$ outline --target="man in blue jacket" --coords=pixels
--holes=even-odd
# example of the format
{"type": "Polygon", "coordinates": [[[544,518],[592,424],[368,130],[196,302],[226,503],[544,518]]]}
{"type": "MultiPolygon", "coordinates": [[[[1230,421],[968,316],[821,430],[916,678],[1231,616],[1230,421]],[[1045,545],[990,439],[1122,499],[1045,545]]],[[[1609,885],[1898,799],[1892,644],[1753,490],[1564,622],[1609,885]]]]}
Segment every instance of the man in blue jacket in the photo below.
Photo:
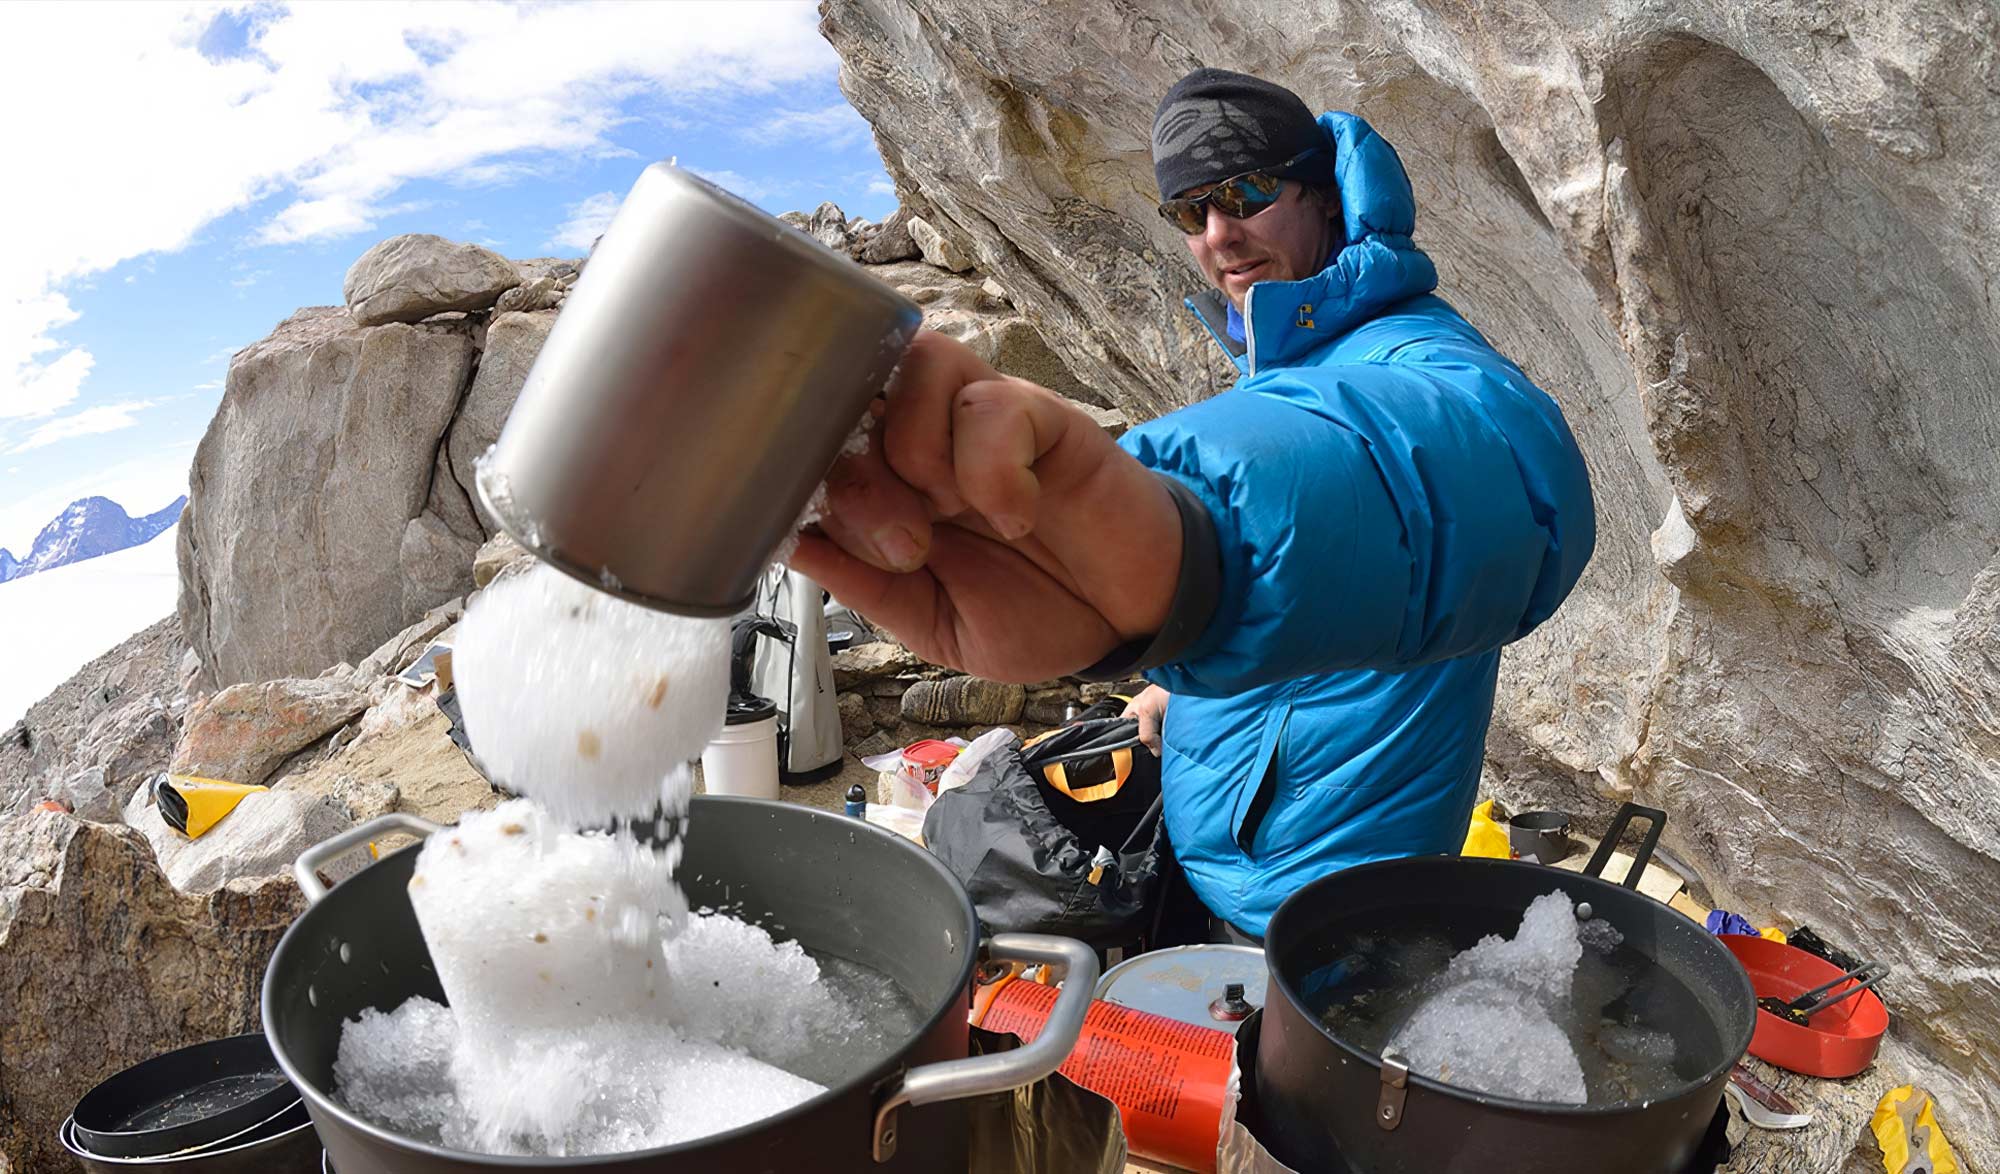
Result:
{"type": "Polygon", "coordinates": [[[1502,648],[1548,618],[1574,585],[1593,549],[1594,519],[1585,465],[1557,406],[1438,296],[1435,266],[1415,245],[1412,189],[1394,150],[1353,114],[1313,115],[1291,91],[1248,76],[1204,68],[1177,82],[1155,115],[1154,154],[1164,215],[1186,234],[1193,259],[1215,290],[1189,303],[1244,374],[1230,391],[1130,430],[1118,445],[1051,392],[998,374],[962,347],[928,334],[913,347],[887,399],[876,445],[835,471],[823,534],[804,538],[794,563],[927,659],[996,679],[1028,682],[1081,671],[1105,678],[1141,671],[1159,688],[1137,707],[1161,722],[1167,829],[1190,887],[1221,928],[1255,938],[1287,894],[1323,874],[1372,860],[1458,849],[1474,797],[1502,648]]]}

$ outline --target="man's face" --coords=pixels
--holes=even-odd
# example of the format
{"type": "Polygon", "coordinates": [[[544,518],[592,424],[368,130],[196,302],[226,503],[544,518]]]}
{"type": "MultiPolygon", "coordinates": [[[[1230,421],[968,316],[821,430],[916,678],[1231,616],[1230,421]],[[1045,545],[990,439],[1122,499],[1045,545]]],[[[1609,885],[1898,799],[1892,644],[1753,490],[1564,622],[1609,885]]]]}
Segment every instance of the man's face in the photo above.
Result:
{"type": "MultiPolygon", "coordinates": [[[[1204,232],[1185,237],[1194,261],[1203,274],[1241,312],[1248,289],[1257,282],[1301,280],[1321,270],[1336,238],[1332,218],[1338,211],[1296,181],[1287,181],[1278,202],[1246,219],[1233,219],[1209,207],[1204,232]]],[[[1191,197],[1203,194],[1213,185],[1202,185],[1184,194],[1191,197]]]]}

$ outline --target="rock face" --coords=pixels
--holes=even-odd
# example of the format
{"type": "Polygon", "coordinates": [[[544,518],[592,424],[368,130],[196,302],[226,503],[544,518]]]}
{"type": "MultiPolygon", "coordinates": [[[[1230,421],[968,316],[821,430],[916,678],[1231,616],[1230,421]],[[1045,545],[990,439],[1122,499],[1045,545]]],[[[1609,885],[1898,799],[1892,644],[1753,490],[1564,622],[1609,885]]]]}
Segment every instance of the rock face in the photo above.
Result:
{"type": "Polygon", "coordinates": [[[1291,85],[1315,108],[1360,112],[1399,149],[1417,191],[1417,240],[1440,264],[1443,294],[1562,403],[1593,470],[1601,536],[1592,569],[1556,620],[1507,655],[1488,755],[1497,786],[1588,812],[1632,796],[1670,811],[1667,837],[1721,905],[1898,952],[1904,961],[1886,990],[1913,1077],[1929,1087],[1976,1165],[2000,1164],[2000,1058],[1990,1046],[2000,987],[1975,958],[2000,935],[2000,843],[1989,814],[2000,784],[2000,452],[2000,317],[2000,19],[1988,5],[1613,0],[1605,5],[1472,6],[1428,0],[1319,0],[1274,13],[1201,1],[1169,10],[1016,0],[826,0],[822,27],[843,58],[842,87],[871,124],[911,213],[963,237],[1070,370],[1140,419],[1227,387],[1235,377],[1179,302],[1199,284],[1178,235],[1156,217],[1147,138],[1154,102],[1182,72],[1205,63],[1248,71],[1291,85]]]}
{"type": "Polygon", "coordinates": [[[180,734],[187,702],[179,678],[179,663],[186,650],[176,618],[169,617],[133,636],[82,668],[0,736],[0,816],[22,813],[44,799],[60,799],[88,818],[115,819],[117,808],[142,779],[167,768],[180,734]]]}
{"type": "Polygon", "coordinates": [[[1039,331],[1002,296],[995,296],[983,283],[924,262],[904,262],[875,266],[869,271],[922,306],[925,327],[960,340],[1002,372],[1030,380],[1088,406],[1106,403],[1099,393],[1078,379],[1050,348],[1039,331]]]}
{"type": "Polygon", "coordinates": [[[828,248],[838,251],[846,251],[852,236],[845,213],[831,201],[821,203],[811,215],[805,226],[805,231],[828,248]]]}
{"type": "Polygon", "coordinates": [[[144,834],[162,871],[177,890],[195,894],[207,894],[238,878],[260,878],[288,874],[293,862],[305,851],[354,825],[352,814],[345,806],[326,796],[285,790],[248,794],[222,820],[200,837],[192,840],[170,827],[148,795],[136,791],[123,814],[124,822],[144,834]]]}
{"type": "Polygon", "coordinates": [[[79,1096],[107,1075],[165,1050],[257,1028],[263,968],[279,938],[302,908],[302,897],[288,876],[233,882],[210,894],[195,897],[176,891],[158,868],[145,838],[129,827],[85,822],[59,813],[39,812],[0,821],[0,983],[8,1009],[0,1021],[0,1170],[46,1171],[72,1168],[72,1161],[56,1141],[56,1130],[79,1096]]]}
{"type": "Polygon", "coordinates": [[[915,259],[922,254],[910,232],[908,212],[900,207],[882,222],[858,237],[853,246],[856,259],[867,264],[882,264],[915,259]]]}
{"type": "Polygon", "coordinates": [[[369,707],[369,695],[338,676],[331,679],[285,679],[233,686],[194,704],[187,717],[185,732],[171,765],[174,773],[252,785],[264,783],[287,758],[325,737],[369,707]]]}
{"type": "Polygon", "coordinates": [[[349,270],[343,283],[343,296],[353,318],[363,326],[397,322],[413,323],[442,312],[489,309],[504,292],[523,283],[520,271],[507,258],[475,244],[455,242],[430,234],[405,234],[381,242],[362,255],[349,270]]]}
{"type": "Polygon", "coordinates": [[[222,403],[197,451],[191,474],[191,499],[178,531],[181,623],[208,676],[218,685],[313,675],[330,664],[359,658],[447,597],[465,592],[472,555],[484,537],[442,445],[470,382],[478,355],[468,322],[360,327],[342,310],[305,309],[233,358],[222,403]],[[413,522],[426,518],[415,541],[407,538],[413,522]]]}
{"type": "Polygon", "coordinates": [[[552,311],[495,314],[488,326],[476,373],[439,456],[448,461],[449,481],[436,484],[462,486],[468,491],[462,498],[478,516],[459,512],[461,498],[441,494],[440,512],[449,519],[456,533],[492,534],[499,529],[476,500],[474,463],[496,441],[558,314],[552,311]]]}
{"type": "Polygon", "coordinates": [[[968,676],[956,676],[934,681],[920,681],[910,686],[901,697],[901,712],[906,719],[932,726],[965,726],[988,727],[1019,721],[1025,700],[1025,688],[1018,684],[1005,684],[968,676]]]}
{"type": "Polygon", "coordinates": [[[948,236],[930,223],[920,217],[912,217],[908,223],[908,230],[915,245],[926,262],[951,272],[962,273],[975,267],[975,260],[958,240],[948,236]]]}

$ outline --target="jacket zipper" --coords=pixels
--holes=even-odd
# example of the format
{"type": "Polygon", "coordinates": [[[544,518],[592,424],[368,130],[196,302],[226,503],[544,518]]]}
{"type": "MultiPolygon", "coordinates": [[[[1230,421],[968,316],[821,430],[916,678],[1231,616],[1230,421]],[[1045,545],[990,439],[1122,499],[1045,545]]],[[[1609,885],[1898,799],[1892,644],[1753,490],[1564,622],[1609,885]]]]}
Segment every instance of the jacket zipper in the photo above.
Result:
{"type": "Polygon", "coordinates": [[[1257,352],[1255,344],[1253,307],[1255,284],[1250,289],[1246,290],[1243,314],[1245,330],[1245,341],[1249,375],[1254,376],[1257,372],[1257,352]]]}

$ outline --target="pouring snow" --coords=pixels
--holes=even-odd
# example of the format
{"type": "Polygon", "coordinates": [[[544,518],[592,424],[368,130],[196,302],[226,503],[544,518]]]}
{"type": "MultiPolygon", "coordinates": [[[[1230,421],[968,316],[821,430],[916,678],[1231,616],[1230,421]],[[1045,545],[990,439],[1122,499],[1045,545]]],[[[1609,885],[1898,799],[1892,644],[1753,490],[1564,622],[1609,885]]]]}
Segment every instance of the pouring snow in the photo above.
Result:
{"type": "MultiPolygon", "coordinates": [[[[474,1152],[543,1155],[609,1154],[682,1142],[772,1116],[824,1090],[806,1075],[813,1054],[870,1049],[851,1024],[848,996],[829,990],[820,966],[795,943],[777,943],[765,931],[718,913],[687,917],[671,879],[672,853],[657,855],[623,835],[565,831],[531,801],[518,798],[431,836],[420,852],[408,891],[450,1007],[415,997],[390,1013],[370,1011],[344,1026],[334,1069],[337,1095],[352,1111],[397,1131],[474,1152]],[[678,911],[683,929],[666,937],[678,911]]],[[[899,1004],[891,1035],[915,1024],[899,1004]]]]}
{"type": "Polygon", "coordinates": [[[493,779],[523,796],[431,836],[420,851],[408,890],[449,1007],[415,997],[391,1013],[367,1012],[343,1028],[335,1069],[337,1095],[354,1111],[391,1128],[478,1152],[564,1155],[620,1152],[684,1141],[761,1119],[821,1092],[808,1052],[865,1053],[848,1026],[831,1035],[818,1025],[852,1023],[823,984],[820,965],[793,943],[777,944],[764,931],[720,915],[691,919],[675,877],[681,843],[641,844],[631,827],[686,814],[692,761],[722,725],[727,684],[728,621],[685,618],[642,609],[541,566],[493,584],[474,601],[458,634],[454,665],[468,736],[493,779]]]}
{"type": "Polygon", "coordinates": [[[587,586],[544,564],[497,581],[475,597],[458,632],[453,659],[467,736],[490,776],[508,789],[536,800],[566,826],[605,825],[619,818],[650,818],[661,803],[669,816],[684,812],[691,781],[689,765],[723,726],[728,684],[729,620],[680,617],[643,608],[587,586]]]}

